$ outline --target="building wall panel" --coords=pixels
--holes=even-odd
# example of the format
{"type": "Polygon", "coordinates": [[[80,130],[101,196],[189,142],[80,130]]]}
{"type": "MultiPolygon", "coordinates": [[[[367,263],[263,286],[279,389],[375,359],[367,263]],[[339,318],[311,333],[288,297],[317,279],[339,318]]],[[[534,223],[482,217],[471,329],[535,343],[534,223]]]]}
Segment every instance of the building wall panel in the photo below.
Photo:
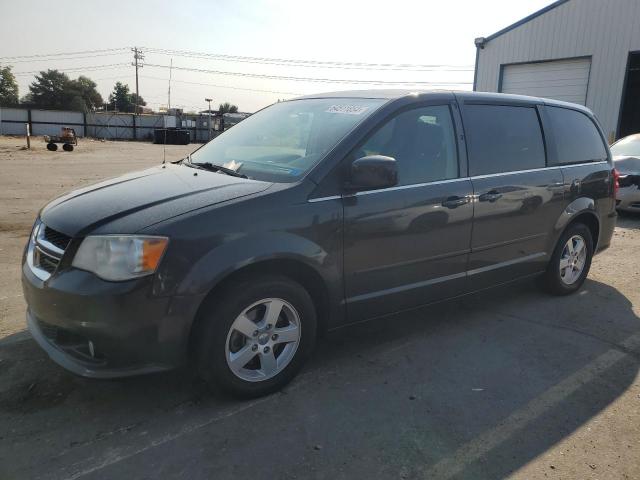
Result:
{"type": "Polygon", "coordinates": [[[25,135],[26,131],[25,125],[28,119],[28,113],[25,109],[9,108],[0,108],[0,134],[7,135],[25,135]]]}

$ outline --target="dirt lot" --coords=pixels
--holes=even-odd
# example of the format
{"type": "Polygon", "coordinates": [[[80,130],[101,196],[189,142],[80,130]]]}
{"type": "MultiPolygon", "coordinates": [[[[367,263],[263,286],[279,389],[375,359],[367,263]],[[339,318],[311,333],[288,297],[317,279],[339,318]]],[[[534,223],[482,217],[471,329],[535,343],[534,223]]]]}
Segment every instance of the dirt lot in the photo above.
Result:
{"type": "MultiPolygon", "coordinates": [[[[24,331],[24,305],[20,284],[20,255],[37,211],[46,201],[74,187],[158,163],[162,158],[162,147],[148,144],[82,141],[75,153],[47,152],[39,141],[31,152],[19,150],[24,140],[0,137],[0,479],[156,478],[345,478],[514,478],[639,479],[640,471],[640,217],[621,217],[611,249],[596,257],[587,283],[579,294],[564,298],[547,297],[527,282],[471,298],[343,330],[320,342],[313,360],[293,384],[280,393],[251,402],[237,402],[209,392],[185,370],[127,380],[99,381],[77,378],[53,364],[24,331]]],[[[167,160],[180,158],[195,147],[167,147],[167,160]]]]}

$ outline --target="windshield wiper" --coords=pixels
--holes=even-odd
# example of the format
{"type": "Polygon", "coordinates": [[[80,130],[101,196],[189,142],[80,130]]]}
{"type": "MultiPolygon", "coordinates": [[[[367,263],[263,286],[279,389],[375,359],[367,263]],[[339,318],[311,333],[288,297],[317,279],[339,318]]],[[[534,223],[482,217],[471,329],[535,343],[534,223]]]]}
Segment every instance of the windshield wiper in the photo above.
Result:
{"type": "Polygon", "coordinates": [[[221,172],[228,175],[241,178],[248,178],[248,176],[223,166],[210,163],[211,162],[195,163],[191,162],[190,154],[185,164],[191,167],[215,172],[221,172]]]}
{"type": "Polygon", "coordinates": [[[248,178],[247,175],[238,172],[229,168],[219,165],[208,162],[200,163],[195,164],[205,169],[217,172],[221,172],[231,176],[243,178],[248,178]]]}

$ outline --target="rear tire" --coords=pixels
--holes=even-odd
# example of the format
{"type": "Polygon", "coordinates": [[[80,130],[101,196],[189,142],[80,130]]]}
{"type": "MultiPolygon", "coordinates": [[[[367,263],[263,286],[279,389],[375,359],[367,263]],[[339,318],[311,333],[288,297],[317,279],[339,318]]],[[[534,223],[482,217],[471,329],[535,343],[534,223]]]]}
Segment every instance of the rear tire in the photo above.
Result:
{"type": "Polygon", "coordinates": [[[593,256],[594,248],[591,231],[587,226],[581,223],[576,223],[569,226],[562,234],[555,248],[544,275],[540,279],[541,287],[549,293],[556,295],[568,295],[580,289],[588,274],[593,256]]]}
{"type": "Polygon", "coordinates": [[[279,390],[294,378],[315,346],[317,322],[314,304],[308,292],[299,284],[285,277],[260,275],[248,277],[232,282],[216,294],[214,298],[203,306],[199,315],[197,335],[197,365],[199,374],[208,384],[240,397],[257,397],[279,390]]]}
{"type": "Polygon", "coordinates": [[[62,147],[64,151],[70,152],[74,150],[74,146],[71,144],[63,144],[63,147],[62,147]]]}

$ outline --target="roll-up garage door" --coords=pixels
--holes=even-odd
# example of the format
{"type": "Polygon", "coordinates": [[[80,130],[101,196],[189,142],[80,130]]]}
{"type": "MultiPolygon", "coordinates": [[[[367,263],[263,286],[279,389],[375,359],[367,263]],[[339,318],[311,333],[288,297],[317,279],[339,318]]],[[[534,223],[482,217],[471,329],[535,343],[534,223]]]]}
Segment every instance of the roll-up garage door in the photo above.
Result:
{"type": "Polygon", "coordinates": [[[508,65],[503,66],[500,92],[505,93],[510,93],[555,99],[585,105],[588,85],[591,60],[590,58],[575,59],[508,65]]]}

